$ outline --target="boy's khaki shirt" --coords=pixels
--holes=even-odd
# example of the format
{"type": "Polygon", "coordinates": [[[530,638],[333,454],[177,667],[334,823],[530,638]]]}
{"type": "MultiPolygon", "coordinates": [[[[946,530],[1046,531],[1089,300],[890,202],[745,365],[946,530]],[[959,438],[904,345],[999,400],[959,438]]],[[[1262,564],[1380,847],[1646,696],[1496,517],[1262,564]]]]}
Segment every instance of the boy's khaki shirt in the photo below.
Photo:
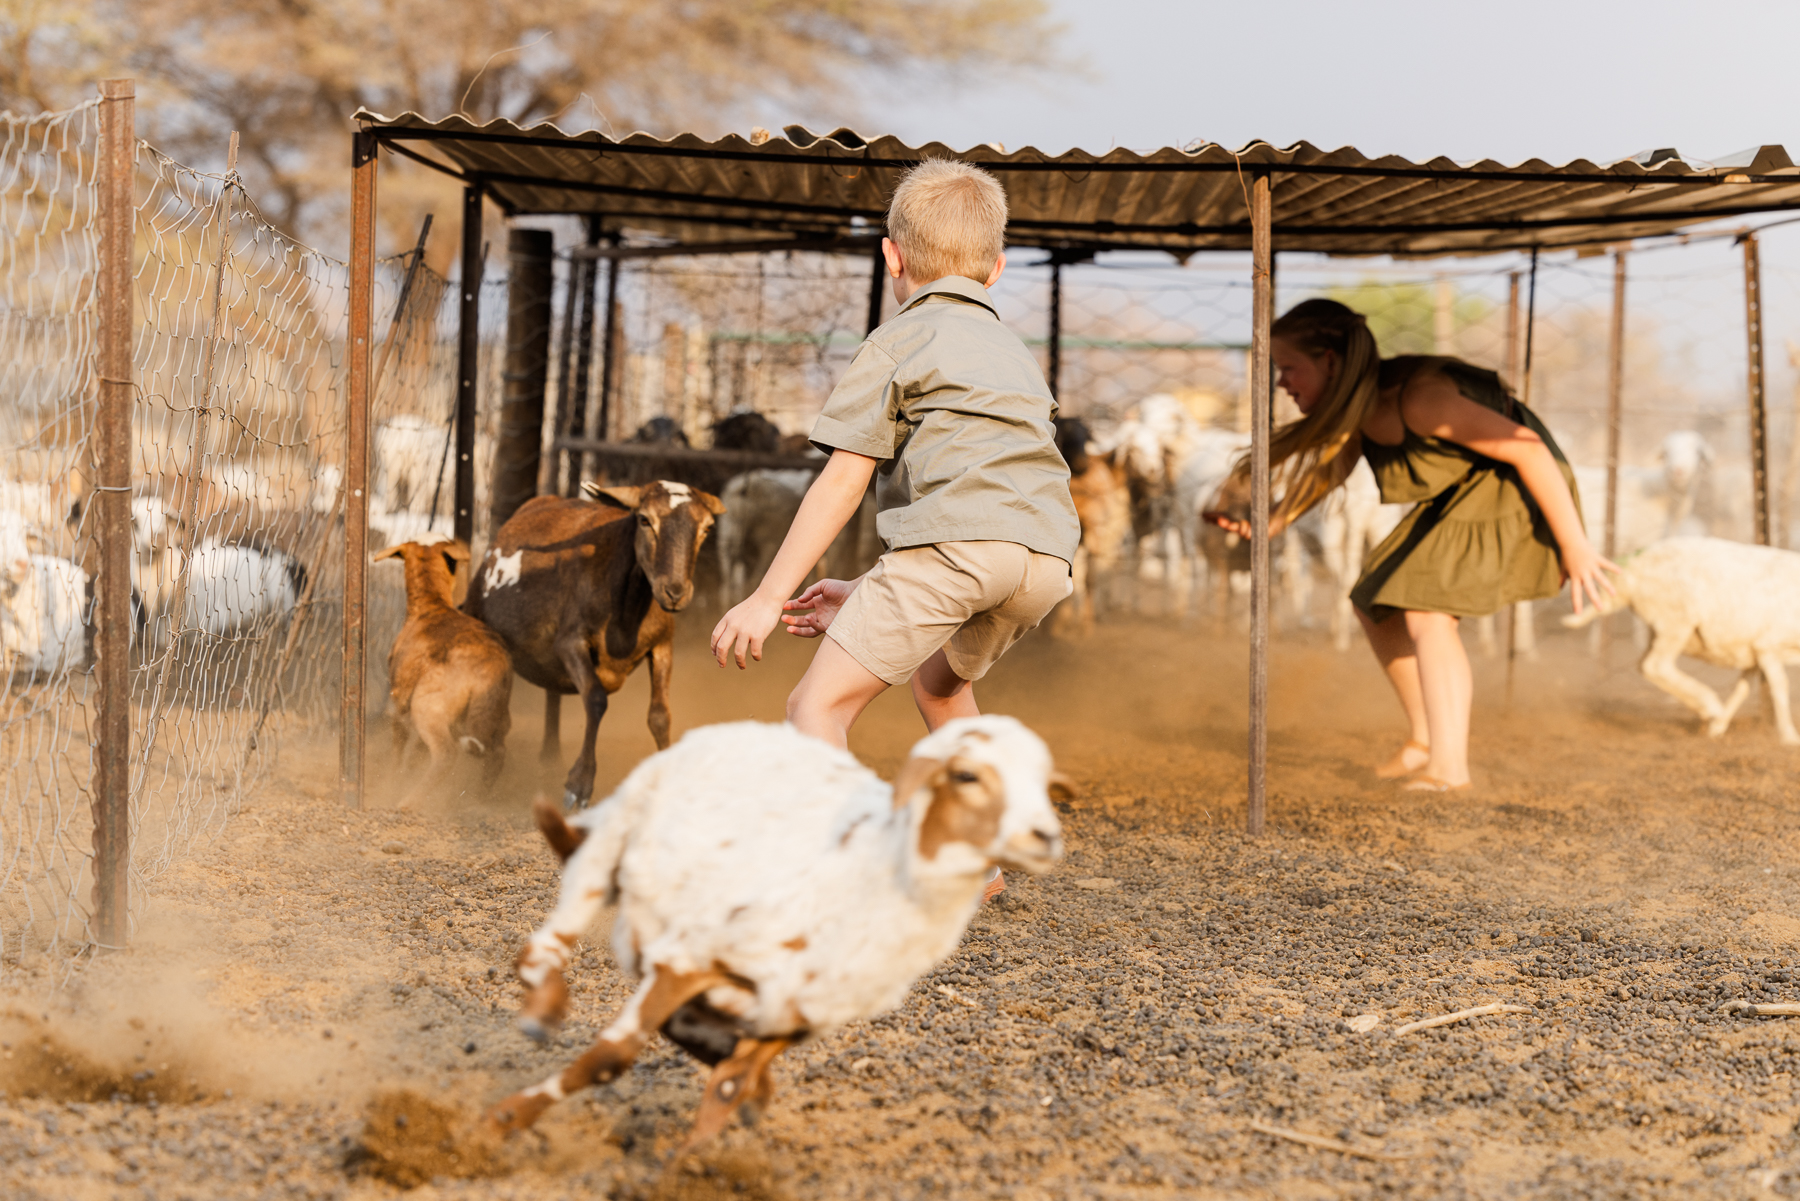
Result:
{"type": "Polygon", "coordinates": [[[877,477],[877,530],[889,550],[950,541],[1001,540],[1072,562],[1081,533],[1068,486],[1069,470],[1055,446],[1052,419],[1057,409],[1034,355],[1000,321],[985,288],[966,277],[950,277],[927,284],[867,338],[831,395],[810,437],[822,450],[842,449],[881,460],[877,477]]]}

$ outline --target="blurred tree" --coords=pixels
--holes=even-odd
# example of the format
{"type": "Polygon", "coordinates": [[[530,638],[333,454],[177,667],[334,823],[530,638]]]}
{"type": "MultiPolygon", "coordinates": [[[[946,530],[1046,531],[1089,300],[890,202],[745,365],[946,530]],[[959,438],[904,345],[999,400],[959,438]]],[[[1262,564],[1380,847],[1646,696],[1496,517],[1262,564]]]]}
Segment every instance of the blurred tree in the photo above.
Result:
{"type": "MultiPolygon", "coordinates": [[[[718,134],[767,112],[834,124],[863,115],[859,101],[964,73],[1044,66],[1058,31],[1048,21],[1046,0],[101,0],[0,0],[0,106],[34,108],[60,105],[89,93],[98,67],[136,74],[147,135],[185,162],[217,164],[230,129],[241,132],[240,172],[274,223],[336,245],[345,192],[348,118],[357,108],[533,123],[553,119],[566,128],[718,134]]],[[[384,173],[383,209],[395,241],[409,241],[415,211],[429,198],[441,214],[450,200],[443,185],[412,172],[384,173]]]]}
{"type": "MultiPolygon", "coordinates": [[[[1434,353],[1436,342],[1436,296],[1433,284],[1412,281],[1400,282],[1368,279],[1356,284],[1327,289],[1324,295],[1364,315],[1384,357],[1434,353]]],[[[1484,321],[1497,310],[1492,303],[1479,295],[1457,291],[1452,302],[1453,336],[1484,321]]]]}

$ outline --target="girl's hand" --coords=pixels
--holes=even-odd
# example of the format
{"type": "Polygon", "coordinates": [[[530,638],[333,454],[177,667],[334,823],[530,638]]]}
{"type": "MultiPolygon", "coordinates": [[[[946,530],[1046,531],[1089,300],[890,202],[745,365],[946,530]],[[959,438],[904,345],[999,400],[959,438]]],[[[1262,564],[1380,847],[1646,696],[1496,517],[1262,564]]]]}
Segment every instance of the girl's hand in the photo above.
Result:
{"type": "Polygon", "coordinates": [[[1606,572],[1619,573],[1620,568],[1594,551],[1593,546],[1582,539],[1579,544],[1562,552],[1561,559],[1564,576],[1570,583],[1572,604],[1575,614],[1583,613],[1584,594],[1597,609],[1602,603],[1602,592],[1616,597],[1616,590],[1606,576],[1606,572]]]}
{"type": "Polygon", "coordinates": [[[764,599],[760,593],[755,593],[733,608],[720,620],[711,636],[711,651],[721,667],[727,666],[727,658],[734,658],[739,669],[747,668],[746,655],[758,661],[762,659],[764,642],[779,620],[782,608],[781,601],[764,599]]]}
{"type": "Polygon", "coordinates": [[[808,639],[825,633],[860,582],[825,579],[817,582],[806,589],[797,597],[784,603],[781,619],[790,634],[808,639]]]}

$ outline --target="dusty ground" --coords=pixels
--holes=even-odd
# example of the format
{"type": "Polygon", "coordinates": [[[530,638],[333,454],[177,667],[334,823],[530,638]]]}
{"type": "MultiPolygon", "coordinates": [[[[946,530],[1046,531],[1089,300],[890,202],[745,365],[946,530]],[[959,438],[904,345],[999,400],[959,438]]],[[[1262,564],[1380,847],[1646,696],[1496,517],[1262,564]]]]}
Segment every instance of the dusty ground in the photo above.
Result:
{"type": "MultiPolygon", "coordinates": [[[[0,1196],[23,1198],[389,1197],[411,1173],[419,1197],[1583,1197],[1800,1195],[1795,1024],[1717,1014],[1726,998],[1799,999],[1800,893],[1792,768],[1800,758],[1754,710],[1718,744],[1624,668],[1603,677],[1572,636],[1551,638],[1542,663],[1522,665],[1508,710],[1496,666],[1480,665],[1476,792],[1451,799],[1402,794],[1369,776],[1399,735],[1367,652],[1338,656],[1312,633],[1283,638],[1276,649],[1271,832],[1256,842],[1242,836],[1243,653],[1235,642],[1128,621],[1077,644],[1028,639],[983,686],[983,701],[1040,729],[1086,794],[1066,814],[1069,860],[1047,879],[1018,882],[977,917],[962,950],[891,1016],[791,1052],[776,1067],[781,1091],[761,1127],[735,1130],[685,1166],[662,1170],[698,1101],[699,1070],[660,1040],[626,1079],[571,1101],[493,1155],[454,1136],[474,1108],[558,1067],[594,1036],[625,987],[597,948],[574,971],[575,1016],[558,1045],[539,1050],[514,1031],[509,960],[553,897],[554,863],[528,824],[540,696],[520,686],[513,761],[498,799],[450,798],[422,813],[394,812],[388,783],[361,814],[337,806],[328,759],[302,759],[218,841],[163,884],[131,953],[18,983],[0,1031],[0,1196]],[[1529,1010],[1396,1037],[1404,1021],[1498,1000],[1529,1010]],[[1342,1141],[1359,1156],[1270,1136],[1256,1122],[1342,1141]]],[[[806,649],[789,643],[747,677],[704,664],[690,628],[676,674],[678,726],[777,713],[806,649]]],[[[649,751],[641,676],[616,700],[603,733],[603,789],[649,751]]],[[[865,719],[856,750],[890,772],[919,730],[904,698],[890,695],[865,719]]]]}

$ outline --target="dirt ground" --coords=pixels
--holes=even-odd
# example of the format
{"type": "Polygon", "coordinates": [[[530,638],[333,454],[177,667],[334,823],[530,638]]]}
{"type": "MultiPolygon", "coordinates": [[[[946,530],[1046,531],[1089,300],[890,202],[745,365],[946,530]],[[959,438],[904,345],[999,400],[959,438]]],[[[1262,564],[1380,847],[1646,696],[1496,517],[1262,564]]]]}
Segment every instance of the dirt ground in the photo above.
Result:
{"type": "MultiPolygon", "coordinates": [[[[1065,813],[1068,860],[1045,879],[1019,880],[978,915],[959,954],[919,985],[898,1013],[792,1050],[776,1065],[779,1091],[766,1119],[666,1168],[699,1099],[700,1069],[660,1039],[622,1080],[560,1104],[533,1133],[489,1149],[459,1136],[478,1107],[559,1067],[595,1036],[627,989],[597,939],[572,970],[573,1021],[543,1050],[515,1031],[511,957],[553,899],[556,868],[526,815],[539,775],[540,693],[518,687],[511,763],[497,797],[452,796],[404,813],[381,763],[369,809],[349,813],[335,801],[331,748],[291,765],[211,846],[163,881],[129,953],[20,980],[0,1002],[0,1195],[16,1199],[378,1197],[468,1197],[1445,1197],[1800,1197],[1795,1021],[1718,1013],[1728,998],[1800,1000],[1800,877],[1792,778],[1800,750],[1781,747],[1755,703],[1720,743],[1629,671],[1627,645],[1604,675],[1574,634],[1548,637],[1541,662],[1520,664],[1509,707],[1498,664],[1478,661],[1475,791],[1447,798],[1404,794],[1371,778],[1402,733],[1367,651],[1338,655],[1317,631],[1282,635],[1274,649],[1271,820],[1266,838],[1243,836],[1244,651],[1240,640],[1143,621],[1117,621],[1081,643],[1031,636],[981,686],[982,703],[1039,729],[1084,793],[1065,813]],[[1399,1035],[1406,1021],[1497,1001],[1525,1010],[1399,1035]],[[1332,1140],[1308,1145],[1258,1126],[1332,1140]]],[[[677,728],[748,716],[774,719],[809,650],[790,639],[749,675],[712,669],[689,620],[675,674],[677,728]]],[[[602,790],[650,751],[641,674],[615,701],[602,733],[602,790]]],[[[889,773],[921,730],[906,698],[890,694],[864,719],[854,750],[889,773]]]]}

